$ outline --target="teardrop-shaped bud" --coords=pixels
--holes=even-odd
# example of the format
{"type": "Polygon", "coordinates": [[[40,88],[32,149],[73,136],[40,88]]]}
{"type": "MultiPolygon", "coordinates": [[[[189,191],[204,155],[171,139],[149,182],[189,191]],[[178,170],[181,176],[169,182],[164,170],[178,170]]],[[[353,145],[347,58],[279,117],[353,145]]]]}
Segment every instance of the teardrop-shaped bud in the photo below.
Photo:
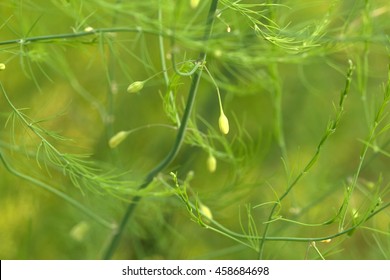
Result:
{"type": "Polygon", "coordinates": [[[228,134],[229,130],[229,123],[228,119],[222,110],[219,118],[219,125],[220,131],[224,134],[228,134]]]}
{"type": "Polygon", "coordinates": [[[6,66],[4,63],[0,63],[0,71],[1,71],[5,70],[6,66]]]}
{"type": "Polygon", "coordinates": [[[89,26],[85,28],[84,31],[85,32],[90,32],[95,31],[93,30],[95,29],[90,26],[89,26]]]}
{"type": "Polygon", "coordinates": [[[127,91],[129,93],[136,93],[142,90],[144,86],[145,82],[146,81],[138,81],[134,82],[128,86],[127,91]]]}
{"type": "Polygon", "coordinates": [[[199,203],[199,212],[205,217],[207,222],[208,222],[213,219],[213,216],[211,211],[208,207],[201,203],[199,203]]]}
{"type": "Polygon", "coordinates": [[[126,139],[129,133],[130,132],[125,131],[121,131],[111,137],[108,144],[111,149],[112,149],[116,147],[123,141],[126,139]]]}
{"type": "Polygon", "coordinates": [[[217,166],[217,162],[215,157],[211,154],[210,154],[207,160],[207,167],[210,173],[216,172],[215,171],[217,166]]]}
{"type": "Polygon", "coordinates": [[[90,225],[85,221],[81,221],[81,222],[72,227],[72,228],[70,232],[70,236],[75,240],[80,242],[84,240],[90,229],[90,225]]]}
{"type": "Polygon", "coordinates": [[[190,0],[190,4],[191,8],[195,9],[199,5],[200,1],[201,0],[190,0]]]}

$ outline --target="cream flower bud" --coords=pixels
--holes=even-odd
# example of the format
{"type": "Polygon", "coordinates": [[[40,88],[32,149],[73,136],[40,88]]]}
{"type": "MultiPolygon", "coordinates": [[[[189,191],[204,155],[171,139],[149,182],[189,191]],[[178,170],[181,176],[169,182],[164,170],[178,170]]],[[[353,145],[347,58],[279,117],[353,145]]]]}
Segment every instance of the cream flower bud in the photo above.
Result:
{"type": "Polygon", "coordinates": [[[195,9],[199,5],[200,1],[201,0],[190,0],[190,4],[191,8],[195,9]]]}
{"type": "Polygon", "coordinates": [[[217,166],[217,162],[215,157],[211,154],[210,154],[207,160],[207,167],[210,173],[216,172],[215,171],[217,166]]]}
{"type": "Polygon", "coordinates": [[[222,110],[219,118],[219,125],[220,131],[224,134],[228,134],[229,130],[229,123],[228,119],[222,110]]]}
{"type": "Polygon", "coordinates": [[[331,239],[328,239],[320,241],[322,243],[329,243],[333,240],[331,239]]]}
{"type": "Polygon", "coordinates": [[[90,32],[95,31],[93,30],[95,29],[90,26],[87,27],[83,30],[86,32],[90,32]]]}
{"type": "Polygon", "coordinates": [[[70,236],[75,240],[80,242],[84,240],[90,229],[90,225],[85,221],[81,221],[81,222],[77,224],[74,226],[73,227],[70,232],[70,236]]]}
{"type": "Polygon", "coordinates": [[[146,81],[138,81],[134,82],[128,86],[127,91],[129,93],[136,93],[142,90],[144,86],[145,82],[146,81]]]}
{"type": "Polygon", "coordinates": [[[211,211],[208,207],[201,203],[199,203],[199,211],[207,220],[208,221],[212,220],[213,218],[212,212],[211,211]]]}
{"type": "Polygon", "coordinates": [[[1,71],[5,70],[6,66],[4,63],[0,63],[0,71],[1,71]]]}
{"type": "Polygon", "coordinates": [[[123,141],[126,139],[129,133],[130,132],[125,131],[121,131],[111,137],[108,144],[111,149],[112,149],[116,147],[123,141]]]}

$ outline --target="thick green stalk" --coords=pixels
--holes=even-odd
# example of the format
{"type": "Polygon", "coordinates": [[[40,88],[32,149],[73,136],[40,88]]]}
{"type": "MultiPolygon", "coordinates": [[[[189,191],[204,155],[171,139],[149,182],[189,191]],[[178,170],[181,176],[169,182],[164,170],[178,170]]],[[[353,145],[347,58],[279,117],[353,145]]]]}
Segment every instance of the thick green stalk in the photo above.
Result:
{"type": "MultiPolygon", "coordinates": [[[[166,167],[168,166],[170,162],[174,159],[178,152],[184,139],[185,133],[191,113],[201,76],[202,71],[201,67],[193,76],[185,109],[175,141],[172,148],[166,157],[153,169],[148,173],[143,183],[139,186],[139,190],[146,188],[152,181],[155,176],[166,167]]],[[[103,259],[110,259],[115,252],[125,228],[133,214],[137,204],[141,200],[141,196],[135,196],[129,204],[117,230],[115,231],[109,244],[103,256],[103,259]]],[[[218,0],[213,0],[210,6],[206,22],[206,26],[203,39],[204,43],[206,44],[211,34],[212,28],[214,22],[216,10],[218,5],[218,0]]],[[[206,58],[206,51],[202,51],[199,56],[199,61],[204,62],[206,58]]]]}

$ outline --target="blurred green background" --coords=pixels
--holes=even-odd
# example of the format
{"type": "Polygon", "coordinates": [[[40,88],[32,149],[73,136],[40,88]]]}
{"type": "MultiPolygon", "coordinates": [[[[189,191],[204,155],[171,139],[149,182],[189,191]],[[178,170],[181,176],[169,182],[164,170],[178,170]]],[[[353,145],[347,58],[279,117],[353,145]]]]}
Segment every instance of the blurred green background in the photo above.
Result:
{"type": "MultiPolygon", "coordinates": [[[[367,143],[378,110],[382,103],[388,77],[390,5],[387,0],[359,1],[220,1],[212,35],[207,45],[201,40],[210,1],[185,0],[121,1],[100,0],[96,1],[7,1],[0,2],[0,61],[6,68],[0,72],[1,84],[12,103],[45,131],[53,131],[67,138],[63,140],[44,135],[62,154],[89,154],[88,161],[105,173],[130,182],[129,186],[108,190],[93,185],[80,189],[39,151],[40,140],[26,125],[10,117],[12,110],[2,93],[0,99],[0,152],[9,165],[20,172],[62,191],[113,224],[118,224],[131,197],[130,192],[169,151],[175,139],[176,130],[155,124],[175,125],[165,110],[164,98],[168,95],[162,59],[167,63],[167,75],[175,94],[178,116],[182,115],[192,77],[177,77],[172,69],[172,53],[180,69],[185,61],[196,61],[200,52],[206,50],[208,55],[186,140],[175,160],[153,183],[139,204],[113,257],[118,259],[257,259],[256,246],[251,248],[193,222],[182,201],[168,190],[174,185],[170,172],[175,172],[182,184],[192,171],[194,176],[188,183],[192,202],[198,199],[211,210],[214,220],[237,233],[248,232],[247,208],[251,213],[258,235],[262,235],[272,205],[312,158],[330,120],[335,118],[340,96],[345,86],[349,59],[354,67],[351,85],[339,126],[322,148],[317,162],[302,178],[279,206],[277,216],[309,224],[322,224],[336,215],[357,172],[363,148],[368,146],[348,209],[348,226],[377,208],[389,202],[389,159],[388,110],[386,106],[372,142],[367,143]],[[230,121],[230,133],[225,136],[218,131],[219,103],[213,79],[220,89],[224,111],[230,121]],[[109,149],[108,141],[118,131],[135,129],[145,127],[131,134],[115,149],[109,149]],[[50,35],[81,33],[92,29],[133,28],[133,32],[115,30],[71,38],[50,35]],[[132,94],[125,92],[130,83],[149,79],[140,93],[132,94]],[[206,162],[211,150],[216,153],[217,169],[213,174],[208,171],[206,162]],[[45,39],[24,43],[18,40],[48,35],[45,39]],[[195,135],[204,135],[202,145],[194,140],[195,135]],[[161,46],[159,31],[163,33],[161,46]]],[[[113,231],[104,227],[65,201],[27,180],[16,176],[0,164],[0,259],[99,259],[113,231]]],[[[390,212],[386,207],[351,234],[339,236],[328,243],[317,242],[317,248],[326,259],[390,259],[390,212]]],[[[268,235],[287,237],[321,237],[337,233],[339,219],[328,225],[310,226],[280,220],[272,222],[268,235]]],[[[317,259],[321,257],[309,242],[266,241],[264,257],[268,259],[317,259]]]]}

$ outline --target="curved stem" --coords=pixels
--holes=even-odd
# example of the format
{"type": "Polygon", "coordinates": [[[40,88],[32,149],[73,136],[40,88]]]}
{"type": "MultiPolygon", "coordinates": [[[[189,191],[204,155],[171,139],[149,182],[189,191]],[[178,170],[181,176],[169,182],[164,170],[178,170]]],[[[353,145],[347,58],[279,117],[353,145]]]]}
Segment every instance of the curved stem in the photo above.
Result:
{"type": "Polygon", "coordinates": [[[176,63],[175,56],[174,52],[171,52],[172,62],[173,68],[176,74],[180,76],[191,76],[197,71],[201,64],[202,63],[196,62],[195,61],[194,67],[188,72],[181,72],[177,67],[176,63]]]}
{"type": "MultiPolygon", "coordinates": [[[[195,99],[202,72],[202,67],[194,75],[192,81],[185,109],[175,141],[172,148],[166,157],[153,169],[147,174],[143,183],[139,186],[139,190],[146,188],[152,181],[156,175],[166,167],[176,156],[182,144],[195,99]]],[[[103,259],[110,259],[115,251],[118,245],[125,228],[128,222],[132,216],[136,207],[137,203],[141,200],[141,196],[135,196],[129,204],[117,230],[115,231],[107,248],[103,255],[103,259]]],[[[206,44],[211,34],[212,28],[214,22],[216,9],[218,4],[218,0],[213,0],[210,6],[206,22],[206,26],[203,40],[206,44]]],[[[198,61],[204,62],[206,58],[206,51],[201,51],[198,61]]]]}
{"type": "Polygon", "coordinates": [[[71,205],[78,209],[101,225],[107,228],[111,229],[114,227],[113,224],[101,217],[96,214],[89,209],[78,202],[64,193],[52,187],[41,181],[29,176],[22,173],[16,170],[8,164],[1,152],[0,153],[0,160],[8,171],[12,174],[24,180],[26,180],[50,192],[69,203],[71,205]]]}

